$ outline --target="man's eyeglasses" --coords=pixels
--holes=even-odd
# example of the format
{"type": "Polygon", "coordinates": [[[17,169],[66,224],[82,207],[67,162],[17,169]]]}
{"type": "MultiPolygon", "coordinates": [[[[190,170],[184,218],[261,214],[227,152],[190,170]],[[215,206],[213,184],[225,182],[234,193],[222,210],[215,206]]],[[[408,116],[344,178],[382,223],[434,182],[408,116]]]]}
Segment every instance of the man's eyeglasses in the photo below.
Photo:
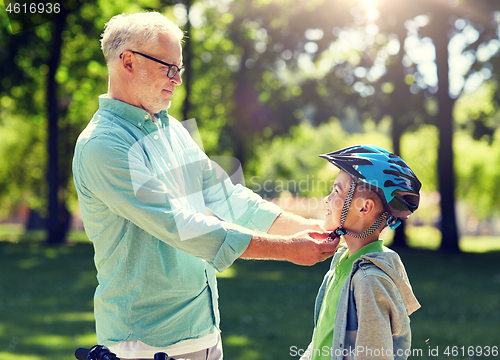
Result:
{"type": "MultiPolygon", "coordinates": [[[[167,77],[171,79],[174,78],[177,73],[182,77],[183,74],[185,70],[185,68],[176,66],[177,65],[167,63],[145,54],[135,51],[131,50],[127,50],[135,54],[137,54],[168,67],[167,77]]],[[[121,53],[119,58],[122,58],[123,53],[121,53]]]]}

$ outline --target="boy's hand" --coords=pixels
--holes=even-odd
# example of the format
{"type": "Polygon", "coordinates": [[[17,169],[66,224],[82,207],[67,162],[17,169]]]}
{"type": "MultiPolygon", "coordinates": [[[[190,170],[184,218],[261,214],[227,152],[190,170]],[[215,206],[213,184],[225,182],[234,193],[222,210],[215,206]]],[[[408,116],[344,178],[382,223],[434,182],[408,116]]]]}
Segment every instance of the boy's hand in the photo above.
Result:
{"type": "Polygon", "coordinates": [[[340,240],[340,237],[329,243],[325,242],[330,233],[310,230],[306,230],[288,237],[288,240],[285,242],[284,247],[285,256],[286,260],[299,265],[311,266],[332,256],[335,252],[340,240]]]}

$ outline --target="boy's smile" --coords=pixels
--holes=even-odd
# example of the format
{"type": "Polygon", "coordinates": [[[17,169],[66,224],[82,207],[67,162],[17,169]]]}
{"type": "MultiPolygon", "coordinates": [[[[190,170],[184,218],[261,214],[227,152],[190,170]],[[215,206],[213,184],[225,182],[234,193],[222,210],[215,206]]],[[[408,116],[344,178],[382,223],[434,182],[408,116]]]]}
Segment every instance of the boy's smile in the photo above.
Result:
{"type": "Polygon", "coordinates": [[[330,231],[334,230],[340,226],[340,219],[341,213],[347,193],[352,182],[352,178],[344,171],[340,171],[335,181],[332,192],[327,196],[324,200],[327,205],[327,209],[325,215],[325,221],[324,226],[325,230],[330,231]]]}

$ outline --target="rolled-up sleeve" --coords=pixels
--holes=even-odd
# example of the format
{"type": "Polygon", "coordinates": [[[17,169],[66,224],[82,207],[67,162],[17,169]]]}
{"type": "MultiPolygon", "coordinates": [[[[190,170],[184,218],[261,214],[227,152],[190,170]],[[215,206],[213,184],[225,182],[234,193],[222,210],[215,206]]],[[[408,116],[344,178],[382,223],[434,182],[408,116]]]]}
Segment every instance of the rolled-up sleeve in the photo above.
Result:
{"type": "Polygon", "coordinates": [[[115,216],[122,217],[153,236],[179,250],[205,260],[220,272],[232,264],[248,247],[254,229],[267,230],[280,212],[279,208],[269,204],[251,191],[241,186],[235,186],[228,180],[205,188],[207,206],[217,204],[216,210],[222,213],[221,219],[235,220],[231,223],[208,215],[191,206],[182,181],[173,174],[165,173],[158,177],[147,165],[146,155],[137,148],[127,146],[127,142],[112,136],[101,136],[87,141],[75,159],[75,184],[84,198],[100,200],[101,204],[93,204],[96,211],[101,211],[103,222],[100,227],[106,226],[104,221],[106,208],[115,216]],[[231,204],[244,210],[237,218],[231,219],[227,212],[221,211],[224,207],[231,208],[231,204]]]}

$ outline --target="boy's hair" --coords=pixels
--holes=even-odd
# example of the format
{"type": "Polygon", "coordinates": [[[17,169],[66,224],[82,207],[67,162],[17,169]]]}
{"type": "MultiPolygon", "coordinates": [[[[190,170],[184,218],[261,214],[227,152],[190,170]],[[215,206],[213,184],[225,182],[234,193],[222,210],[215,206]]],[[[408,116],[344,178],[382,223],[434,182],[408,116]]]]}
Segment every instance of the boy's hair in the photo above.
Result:
{"type": "Polygon", "coordinates": [[[122,14],[114,16],[106,25],[101,40],[101,47],[108,66],[111,61],[118,59],[120,54],[124,51],[130,49],[134,50],[141,49],[146,44],[156,41],[160,34],[168,34],[181,41],[184,35],[183,31],[168,18],[157,12],[140,12],[132,14],[122,14]]]}
{"type": "Polygon", "coordinates": [[[371,199],[375,204],[375,210],[377,215],[379,216],[386,210],[383,202],[380,196],[375,189],[373,185],[363,182],[357,182],[356,190],[355,190],[353,199],[354,203],[356,200],[361,198],[366,199],[371,199]]]}

